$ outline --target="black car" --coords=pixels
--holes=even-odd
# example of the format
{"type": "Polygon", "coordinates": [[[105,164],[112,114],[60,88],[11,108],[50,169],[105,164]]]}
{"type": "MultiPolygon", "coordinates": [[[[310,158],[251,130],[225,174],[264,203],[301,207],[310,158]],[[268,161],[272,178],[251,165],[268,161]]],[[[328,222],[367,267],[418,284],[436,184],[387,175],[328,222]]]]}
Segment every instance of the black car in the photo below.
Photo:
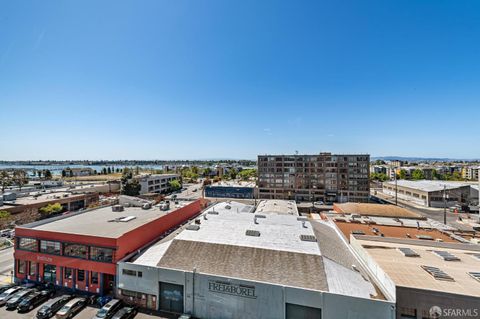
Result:
{"type": "Polygon", "coordinates": [[[138,308],[135,306],[126,306],[117,311],[111,319],[131,319],[135,317],[138,312],[138,308]]]}
{"type": "Polygon", "coordinates": [[[27,312],[31,310],[40,304],[44,302],[49,299],[50,295],[50,293],[47,289],[42,291],[38,291],[26,296],[23,300],[19,303],[17,308],[18,312],[27,312]]]}
{"type": "Polygon", "coordinates": [[[7,301],[6,305],[5,305],[7,310],[12,310],[16,309],[20,302],[24,299],[29,295],[33,293],[35,291],[32,289],[23,289],[13,295],[12,298],[7,301]]]}
{"type": "Polygon", "coordinates": [[[47,319],[53,317],[57,311],[61,309],[65,304],[73,298],[73,295],[63,295],[58,297],[57,297],[49,301],[41,307],[40,308],[37,313],[36,316],[37,319],[47,319]]]}

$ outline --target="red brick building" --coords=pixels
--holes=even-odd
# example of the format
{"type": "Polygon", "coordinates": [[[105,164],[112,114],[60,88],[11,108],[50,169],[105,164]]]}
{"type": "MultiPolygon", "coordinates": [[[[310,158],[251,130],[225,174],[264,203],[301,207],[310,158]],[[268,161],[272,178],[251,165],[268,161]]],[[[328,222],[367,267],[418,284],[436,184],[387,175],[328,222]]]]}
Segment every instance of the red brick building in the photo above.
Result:
{"type": "Polygon", "coordinates": [[[184,203],[165,212],[156,207],[145,209],[137,207],[121,207],[120,211],[110,206],[91,210],[70,215],[53,218],[16,227],[15,250],[14,254],[15,262],[15,277],[18,282],[25,279],[35,281],[41,281],[51,282],[58,286],[67,287],[93,293],[106,294],[110,292],[115,285],[116,275],[116,263],[127,255],[135,251],[154,240],[167,231],[180,225],[198,214],[207,203],[202,199],[184,203]]]}

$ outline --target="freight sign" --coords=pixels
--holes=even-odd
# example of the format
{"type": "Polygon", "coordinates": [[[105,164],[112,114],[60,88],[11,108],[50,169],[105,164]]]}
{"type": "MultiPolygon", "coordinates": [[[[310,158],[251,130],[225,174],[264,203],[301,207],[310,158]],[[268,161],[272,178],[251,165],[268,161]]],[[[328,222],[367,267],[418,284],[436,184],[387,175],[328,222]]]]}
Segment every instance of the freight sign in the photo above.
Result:
{"type": "Polygon", "coordinates": [[[209,291],[225,294],[248,298],[256,299],[257,297],[255,293],[255,287],[253,286],[241,285],[218,281],[209,281],[208,283],[209,287],[209,291]]]}

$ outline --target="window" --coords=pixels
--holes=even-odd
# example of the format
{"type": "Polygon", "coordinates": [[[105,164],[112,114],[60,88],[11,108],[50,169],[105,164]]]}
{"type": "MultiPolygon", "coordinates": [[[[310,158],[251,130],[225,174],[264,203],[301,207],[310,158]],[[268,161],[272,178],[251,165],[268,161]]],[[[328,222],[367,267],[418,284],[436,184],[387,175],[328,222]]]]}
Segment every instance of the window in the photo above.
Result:
{"type": "Polygon", "coordinates": [[[60,242],[51,241],[41,240],[40,243],[40,251],[44,253],[60,255],[60,242]]]}
{"type": "Polygon", "coordinates": [[[134,276],[138,275],[137,274],[137,272],[133,270],[125,269],[123,269],[122,272],[123,275],[134,276]]]}
{"type": "Polygon", "coordinates": [[[22,250],[33,251],[37,251],[38,249],[37,245],[37,241],[36,239],[28,238],[19,238],[18,241],[18,248],[22,250]]]}
{"type": "Polygon", "coordinates": [[[36,263],[32,262],[30,262],[29,270],[29,274],[30,276],[34,276],[36,273],[36,263]]]}
{"type": "Polygon", "coordinates": [[[73,273],[71,268],[64,268],[64,278],[66,279],[70,279],[71,281],[72,277],[72,273],[73,273]]]}
{"type": "Polygon", "coordinates": [[[98,284],[98,272],[91,272],[91,284],[98,284]]]}
{"type": "Polygon", "coordinates": [[[87,253],[88,249],[87,246],[78,244],[63,243],[63,255],[67,256],[80,258],[87,259],[87,253]]]}
{"type": "Polygon", "coordinates": [[[143,275],[141,271],[138,271],[137,274],[138,277],[142,277],[143,275]]]}
{"type": "Polygon", "coordinates": [[[18,263],[18,273],[21,274],[25,274],[26,266],[26,261],[22,260],[19,260],[18,263]]]}
{"type": "Polygon", "coordinates": [[[98,261],[103,262],[113,262],[113,251],[112,249],[96,247],[91,247],[90,250],[90,260],[98,261]]]}
{"type": "Polygon", "coordinates": [[[83,282],[85,279],[85,271],[83,270],[77,270],[77,280],[83,282]]]}

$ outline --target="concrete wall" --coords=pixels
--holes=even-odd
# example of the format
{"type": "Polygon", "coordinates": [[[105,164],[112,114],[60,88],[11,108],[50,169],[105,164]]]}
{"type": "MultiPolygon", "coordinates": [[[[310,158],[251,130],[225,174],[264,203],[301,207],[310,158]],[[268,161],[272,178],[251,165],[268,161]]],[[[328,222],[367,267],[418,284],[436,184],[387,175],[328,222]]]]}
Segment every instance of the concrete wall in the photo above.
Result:
{"type": "Polygon", "coordinates": [[[286,303],[322,309],[322,319],[354,318],[359,319],[393,319],[395,315],[395,308],[392,302],[377,300],[357,298],[297,288],[238,279],[228,278],[205,274],[137,265],[128,263],[118,263],[118,288],[141,292],[147,294],[155,295],[157,308],[159,304],[159,282],[167,282],[184,286],[184,313],[192,313],[195,317],[215,319],[219,318],[244,318],[248,319],[265,318],[285,318],[286,303]],[[243,296],[216,291],[210,286],[218,282],[233,286],[241,285],[251,287],[251,295],[243,296]],[[131,276],[122,275],[122,268],[131,270],[142,271],[142,278],[131,276]]]}

